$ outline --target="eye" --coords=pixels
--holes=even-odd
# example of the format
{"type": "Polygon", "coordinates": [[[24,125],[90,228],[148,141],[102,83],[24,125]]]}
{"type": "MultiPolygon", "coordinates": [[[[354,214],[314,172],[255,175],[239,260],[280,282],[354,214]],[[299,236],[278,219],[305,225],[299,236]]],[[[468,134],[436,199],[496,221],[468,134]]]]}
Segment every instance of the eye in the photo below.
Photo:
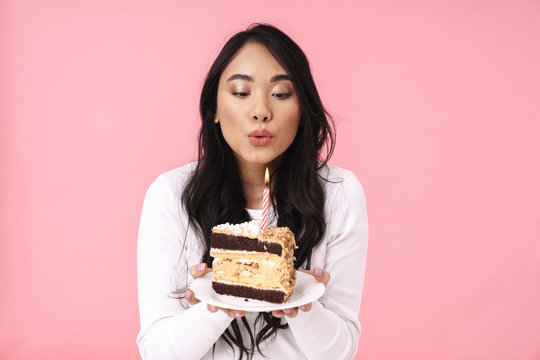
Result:
{"type": "Polygon", "coordinates": [[[277,97],[279,99],[285,99],[291,96],[293,94],[289,93],[275,93],[277,94],[273,94],[272,96],[277,97]]]}
{"type": "Polygon", "coordinates": [[[233,92],[232,95],[235,96],[239,97],[241,98],[246,97],[250,94],[243,92],[233,92]]]}

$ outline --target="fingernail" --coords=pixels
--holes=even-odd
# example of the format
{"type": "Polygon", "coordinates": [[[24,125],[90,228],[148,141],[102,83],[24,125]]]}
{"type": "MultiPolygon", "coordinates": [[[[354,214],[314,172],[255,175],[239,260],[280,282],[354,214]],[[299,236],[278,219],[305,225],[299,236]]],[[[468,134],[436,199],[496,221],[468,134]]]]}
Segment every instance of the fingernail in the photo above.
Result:
{"type": "Polygon", "coordinates": [[[282,318],[284,316],[280,313],[273,315],[278,318],[282,318]]]}
{"type": "Polygon", "coordinates": [[[299,305],[299,309],[303,311],[306,309],[305,305],[301,305],[300,307],[299,305]]]}
{"type": "Polygon", "coordinates": [[[193,295],[193,293],[189,290],[188,289],[185,293],[185,297],[188,299],[192,299],[191,298],[193,295]]]}
{"type": "Polygon", "coordinates": [[[204,263],[202,263],[197,266],[197,271],[199,271],[200,272],[205,270],[206,264],[204,263]]]}
{"type": "Polygon", "coordinates": [[[320,277],[323,276],[324,273],[322,272],[324,271],[318,268],[316,268],[315,267],[314,272],[315,275],[320,277]]]}
{"type": "Polygon", "coordinates": [[[285,309],[282,311],[286,314],[290,314],[291,310],[290,312],[290,309],[285,309]]]}
{"type": "Polygon", "coordinates": [[[217,311],[217,308],[213,306],[210,306],[210,311],[214,313],[217,311]]]}
{"type": "Polygon", "coordinates": [[[242,317],[242,314],[237,312],[237,313],[234,315],[238,318],[242,317]]]}

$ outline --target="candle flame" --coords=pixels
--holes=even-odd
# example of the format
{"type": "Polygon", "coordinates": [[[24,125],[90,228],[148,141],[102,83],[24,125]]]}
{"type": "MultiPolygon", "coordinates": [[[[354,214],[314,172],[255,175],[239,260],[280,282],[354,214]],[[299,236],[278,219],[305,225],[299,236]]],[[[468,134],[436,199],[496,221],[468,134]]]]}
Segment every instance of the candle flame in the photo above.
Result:
{"type": "Polygon", "coordinates": [[[266,167],[265,176],[265,186],[268,186],[269,184],[269,172],[268,167],[266,167]]]}

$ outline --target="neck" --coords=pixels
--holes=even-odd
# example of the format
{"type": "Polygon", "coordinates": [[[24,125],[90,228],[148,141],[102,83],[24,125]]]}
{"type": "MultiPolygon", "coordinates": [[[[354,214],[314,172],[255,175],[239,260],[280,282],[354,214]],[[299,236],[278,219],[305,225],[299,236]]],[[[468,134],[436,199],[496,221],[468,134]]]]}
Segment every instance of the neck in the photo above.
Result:
{"type": "Polygon", "coordinates": [[[262,209],[262,202],[263,192],[265,185],[264,177],[265,173],[266,165],[256,164],[249,164],[239,160],[238,163],[239,173],[247,208],[252,209],[262,209]]]}

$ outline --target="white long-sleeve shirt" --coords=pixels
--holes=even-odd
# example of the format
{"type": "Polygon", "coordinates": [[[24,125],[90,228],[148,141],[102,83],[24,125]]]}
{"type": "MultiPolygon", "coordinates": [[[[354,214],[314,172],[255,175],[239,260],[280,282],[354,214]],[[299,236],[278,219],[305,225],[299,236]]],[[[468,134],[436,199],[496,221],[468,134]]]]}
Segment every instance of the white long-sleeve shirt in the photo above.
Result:
{"type": "MultiPolygon", "coordinates": [[[[141,329],[137,337],[137,342],[142,358],[146,360],[155,359],[239,359],[239,349],[233,351],[220,337],[233,320],[221,310],[213,314],[203,302],[191,306],[176,296],[175,292],[186,290],[193,280],[188,267],[201,263],[204,247],[202,241],[196,234],[192,225],[188,226],[187,216],[181,203],[181,196],[195,162],[160,175],[150,186],[145,197],[140,224],[138,240],[138,286],[141,329]],[[213,356],[212,347],[215,342],[216,346],[213,356]]],[[[279,329],[275,338],[264,342],[260,348],[267,359],[352,359],[355,355],[360,334],[360,324],[358,318],[365,270],[368,234],[367,214],[363,189],[353,173],[333,166],[327,166],[320,171],[329,182],[324,182],[326,200],[324,213],[327,224],[326,232],[321,242],[313,249],[310,268],[321,267],[332,275],[323,296],[313,303],[312,309],[307,312],[299,311],[295,318],[283,317],[290,326],[286,329],[279,329]]],[[[247,210],[253,219],[260,219],[263,210],[247,210]]],[[[257,313],[247,312],[246,318],[252,327],[257,313]]],[[[275,225],[276,221],[270,210],[269,223],[275,225]]],[[[243,340],[250,341],[247,332],[242,329],[243,340]]],[[[256,353],[254,359],[263,359],[262,354],[256,353]]]]}

